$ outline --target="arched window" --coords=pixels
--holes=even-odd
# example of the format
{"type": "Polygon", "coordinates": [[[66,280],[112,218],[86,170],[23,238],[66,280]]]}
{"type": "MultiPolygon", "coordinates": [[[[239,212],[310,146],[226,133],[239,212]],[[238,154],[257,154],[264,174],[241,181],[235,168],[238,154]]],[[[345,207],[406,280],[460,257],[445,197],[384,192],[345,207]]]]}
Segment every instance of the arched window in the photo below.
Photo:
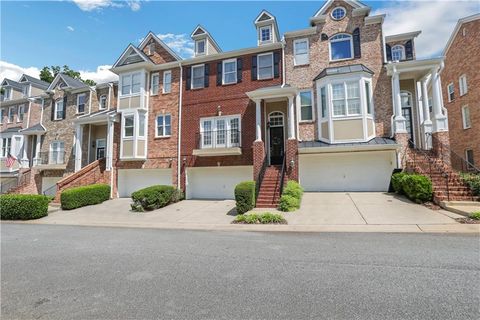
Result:
{"type": "Polygon", "coordinates": [[[276,111],[269,114],[269,126],[272,127],[280,127],[284,125],[284,120],[283,113],[279,112],[276,111]]]}
{"type": "Polygon", "coordinates": [[[405,50],[403,46],[401,45],[396,45],[391,49],[392,61],[400,61],[405,59],[405,50]]]}
{"type": "Polygon", "coordinates": [[[336,20],[340,20],[344,18],[346,14],[346,12],[345,8],[341,7],[337,7],[332,10],[331,15],[332,19],[336,20]]]}
{"type": "Polygon", "coordinates": [[[330,39],[330,61],[338,60],[349,59],[353,58],[353,45],[352,36],[348,34],[337,34],[330,39]]]}

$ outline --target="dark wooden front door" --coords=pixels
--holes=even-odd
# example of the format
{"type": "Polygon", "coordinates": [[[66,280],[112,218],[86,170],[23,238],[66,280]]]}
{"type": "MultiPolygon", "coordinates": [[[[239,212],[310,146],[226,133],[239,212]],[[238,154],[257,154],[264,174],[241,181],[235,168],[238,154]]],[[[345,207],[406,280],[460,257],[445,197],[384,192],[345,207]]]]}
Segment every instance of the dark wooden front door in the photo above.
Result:
{"type": "Polygon", "coordinates": [[[269,129],[270,133],[270,164],[273,165],[277,165],[282,164],[283,157],[284,151],[284,132],[283,127],[272,127],[269,129]]]}

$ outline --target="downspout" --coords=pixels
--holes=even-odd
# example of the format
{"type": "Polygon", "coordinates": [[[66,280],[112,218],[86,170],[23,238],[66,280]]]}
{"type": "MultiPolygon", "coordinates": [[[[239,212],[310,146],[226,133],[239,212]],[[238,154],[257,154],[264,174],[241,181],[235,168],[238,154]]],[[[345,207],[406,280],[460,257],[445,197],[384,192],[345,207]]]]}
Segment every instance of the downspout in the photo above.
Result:
{"type": "MultiPolygon", "coordinates": [[[[181,169],[182,165],[181,160],[181,127],[182,111],[183,89],[183,70],[181,62],[179,62],[180,74],[179,98],[179,102],[178,123],[178,129],[177,136],[178,134],[177,156],[177,188],[180,189],[181,187],[181,169]]],[[[182,191],[185,192],[185,190],[182,191]]]]}
{"type": "Polygon", "coordinates": [[[91,114],[91,110],[92,98],[92,91],[95,90],[91,88],[93,87],[90,87],[89,100],[89,110],[88,114],[91,114]]]}
{"type": "Polygon", "coordinates": [[[282,45],[282,86],[281,86],[282,88],[285,87],[286,83],[286,72],[285,68],[286,64],[285,61],[285,47],[286,43],[285,41],[285,37],[283,36],[281,41],[282,45]]]}
{"type": "Polygon", "coordinates": [[[111,96],[113,87],[113,83],[109,83],[108,86],[109,84],[108,100],[107,105],[107,110],[110,110],[111,104],[111,96]]]}

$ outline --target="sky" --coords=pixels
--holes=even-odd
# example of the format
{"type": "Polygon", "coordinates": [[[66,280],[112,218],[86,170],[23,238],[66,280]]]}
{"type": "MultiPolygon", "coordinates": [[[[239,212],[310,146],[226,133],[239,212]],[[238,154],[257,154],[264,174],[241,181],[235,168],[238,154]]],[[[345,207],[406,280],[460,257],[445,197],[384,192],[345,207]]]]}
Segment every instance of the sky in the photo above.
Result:
{"type": "MultiPolygon", "coordinates": [[[[17,81],[23,72],[36,77],[43,66],[66,65],[81,72],[82,78],[102,82],[115,80],[116,76],[108,70],[130,43],[138,45],[143,37],[150,31],[154,32],[184,58],[193,56],[193,43],[189,36],[199,23],[206,28],[224,51],[256,46],[256,35],[253,21],[263,8],[276,16],[281,34],[308,27],[309,20],[325,1],[153,1],[128,0],[124,1],[100,0],[46,1],[0,1],[0,80],[6,77],[17,81]]],[[[383,13],[387,14],[384,24],[385,35],[422,30],[421,34],[416,41],[417,58],[427,58],[441,55],[447,41],[459,18],[480,12],[480,1],[439,1],[362,1],[373,9],[370,15],[383,13]]]]}

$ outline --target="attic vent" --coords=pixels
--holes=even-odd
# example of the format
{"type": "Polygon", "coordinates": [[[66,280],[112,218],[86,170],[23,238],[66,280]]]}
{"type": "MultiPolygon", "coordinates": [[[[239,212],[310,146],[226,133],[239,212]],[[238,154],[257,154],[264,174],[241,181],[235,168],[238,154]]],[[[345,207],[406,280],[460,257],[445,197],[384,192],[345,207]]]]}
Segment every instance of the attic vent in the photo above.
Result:
{"type": "Polygon", "coordinates": [[[321,36],[321,41],[327,41],[328,39],[328,35],[324,33],[322,33],[321,36]]]}
{"type": "Polygon", "coordinates": [[[199,28],[198,29],[194,34],[195,35],[200,35],[205,33],[205,31],[203,29],[199,28]]]}
{"type": "Polygon", "coordinates": [[[260,23],[260,21],[264,21],[272,19],[271,16],[268,15],[264,13],[258,20],[260,23]]]}

